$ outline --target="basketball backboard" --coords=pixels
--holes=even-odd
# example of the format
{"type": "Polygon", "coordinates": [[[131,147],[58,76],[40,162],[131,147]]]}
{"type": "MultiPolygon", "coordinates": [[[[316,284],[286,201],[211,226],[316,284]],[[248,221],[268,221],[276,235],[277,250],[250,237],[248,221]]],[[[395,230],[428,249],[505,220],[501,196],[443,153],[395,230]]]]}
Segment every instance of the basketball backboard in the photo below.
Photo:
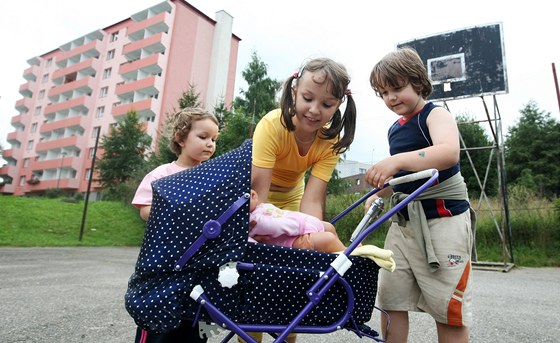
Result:
{"type": "Polygon", "coordinates": [[[402,42],[397,44],[397,47],[409,46],[416,50],[426,65],[430,77],[433,82],[433,91],[429,99],[433,101],[455,99],[504,93],[508,93],[507,77],[502,29],[501,22],[480,26],[475,26],[402,42]]]}

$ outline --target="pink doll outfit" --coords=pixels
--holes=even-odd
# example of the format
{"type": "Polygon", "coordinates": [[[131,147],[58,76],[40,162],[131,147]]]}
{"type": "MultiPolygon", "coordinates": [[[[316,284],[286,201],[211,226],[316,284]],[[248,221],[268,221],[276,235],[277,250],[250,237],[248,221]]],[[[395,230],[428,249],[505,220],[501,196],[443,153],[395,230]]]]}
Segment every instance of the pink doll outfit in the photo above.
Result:
{"type": "Polygon", "coordinates": [[[269,203],[260,203],[250,214],[250,222],[254,225],[249,232],[249,242],[257,242],[251,237],[258,236],[267,236],[271,239],[266,243],[283,246],[292,247],[293,243],[299,236],[311,233],[324,232],[323,222],[316,217],[303,213],[295,211],[283,210],[269,203]]]}

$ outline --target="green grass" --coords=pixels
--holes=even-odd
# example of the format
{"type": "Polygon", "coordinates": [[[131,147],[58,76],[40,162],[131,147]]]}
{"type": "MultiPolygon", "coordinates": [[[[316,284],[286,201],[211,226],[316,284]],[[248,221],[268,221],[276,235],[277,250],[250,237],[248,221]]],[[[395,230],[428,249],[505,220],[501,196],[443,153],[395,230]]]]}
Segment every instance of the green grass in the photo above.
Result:
{"type": "MultiPolygon", "coordinates": [[[[64,199],[33,198],[6,196],[0,196],[0,206],[3,216],[0,222],[0,246],[36,247],[57,246],[137,246],[141,244],[146,224],[138,216],[138,210],[130,205],[119,202],[104,201],[100,202],[89,202],[82,240],[79,239],[84,208],[84,202],[69,202],[64,199]]],[[[515,264],[521,266],[560,266],[560,223],[559,206],[554,207],[551,201],[524,198],[519,204],[513,199],[510,208],[510,219],[512,231],[513,255],[515,264]]],[[[478,214],[476,241],[478,261],[493,262],[504,262],[501,242],[494,221],[487,211],[481,210],[478,214]]],[[[363,207],[359,206],[336,223],[337,230],[343,242],[347,244],[352,233],[363,216],[363,207]]],[[[327,217],[331,219],[359,199],[359,195],[344,195],[327,198],[327,217]]],[[[389,223],[385,222],[365,239],[365,243],[382,247],[389,223]]],[[[509,240],[505,248],[509,250],[509,240]]],[[[502,219],[498,216],[498,224],[502,219]]]]}
{"type": "MultiPolygon", "coordinates": [[[[510,258],[512,254],[515,265],[531,267],[560,266],[560,205],[555,206],[555,202],[524,195],[519,197],[511,196],[509,209],[513,254],[510,253],[509,232],[504,232],[505,240],[504,247],[490,210],[486,207],[481,207],[477,214],[476,247],[478,262],[512,262],[510,258]]],[[[336,223],[337,230],[343,242],[347,243],[352,233],[364,214],[364,206],[360,205],[336,223]]],[[[331,219],[360,198],[360,193],[351,195],[329,196],[327,200],[327,217],[331,219]]],[[[383,247],[384,238],[389,226],[388,220],[366,238],[365,242],[383,247]]],[[[494,214],[498,214],[496,220],[499,226],[504,220],[500,214],[500,205],[496,199],[491,199],[491,205],[494,214]]],[[[470,203],[476,204],[477,200],[470,203]]]]}
{"type": "Polygon", "coordinates": [[[82,240],[79,240],[84,210],[84,202],[75,203],[67,202],[61,199],[35,198],[0,196],[0,207],[4,215],[0,221],[0,246],[35,246],[39,247],[50,246],[139,246],[142,240],[145,224],[140,218],[136,209],[131,206],[118,202],[89,202],[83,233],[82,240]]]}

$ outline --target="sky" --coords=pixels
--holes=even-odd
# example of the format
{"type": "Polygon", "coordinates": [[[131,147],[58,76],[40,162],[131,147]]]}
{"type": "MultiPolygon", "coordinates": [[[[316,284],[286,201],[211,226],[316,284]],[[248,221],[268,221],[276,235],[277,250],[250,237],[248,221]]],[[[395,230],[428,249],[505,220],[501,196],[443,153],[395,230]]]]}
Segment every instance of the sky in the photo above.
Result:
{"type": "MultiPolygon", "coordinates": [[[[247,87],[241,75],[250,61],[254,51],[267,66],[269,77],[283,82],[307,60],[317,57],[328,57],[345,65],[351,77],[350,87],[357,105],[358,120],[355,140],[345,157],[349,160],[372,163],[389,155],[386,134],[388,128],[397,118],[374,93],[369,84],[369,75],[375,63],[402,42],[466,28],[497,23],[502,24],[508,85],[508,94],[497,94],[495,104],[490,97],[484,97],[492,117],[494,107],[499,110],[504,138],[511,126],[516,124],[520,117],[519,111],[530,101],[534,101],[541,110],[551,113],[553,118],[560,119],[552,63],[560,74],[560,45],[557,40],[560,29],[557,11],[550,0],[516,1],[503,1],[473,0],[461,3],[435,0],[417,1],[404,0],[389,2],[354,0],[341,1],[329,0],[288,0],[278,1],[248,0],[190,0],[189,3],[213,19],[217,11],[224,10],[233,16],[233,33],[241,38],[238,57],[235,93],[247,87]]],[[[27,60],[48,52],[74,39],[127,18],[133,14],[159,3],[155,0],[113,1],[58,0],[54,2],[33,0],[25,2],[0,1],[0,42],[3,52],[0,56],[1,79],[0,84],[0,144],[5,148],[10,148],[6,141],[7,134],[14,131],[10,123],[11,117],[18,114],[14,104],[20,99],[19,88],[25,81],[23,71],[29,67],[27,60]]],[[[486,118],[483,101],[477,97],[450,101],[446,104],[454,115],[466,114],[480,121],[486,118]]]]}

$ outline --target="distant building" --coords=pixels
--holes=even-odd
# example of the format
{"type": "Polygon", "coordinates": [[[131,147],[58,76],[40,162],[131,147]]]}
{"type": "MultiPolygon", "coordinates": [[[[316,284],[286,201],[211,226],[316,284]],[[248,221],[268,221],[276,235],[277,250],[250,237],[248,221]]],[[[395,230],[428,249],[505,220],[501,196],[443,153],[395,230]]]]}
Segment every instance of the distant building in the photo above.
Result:
{"type": "MultiPolygon", "coordinates": [[[[157,4],[109,26],[81,36],[46,53],[28,60],[30,67],[23,71],[25,82],[18,88],[22,98],[14,104],[18,114],[12,117],[11,123],[15,131],[8,134],[7,141],[12,147],[3,151],[3,157],[7,162],[0,170],[0,176],[6,183],[0,185],[0,193],[19,195],[41,194],[50,189],[61,189],[72,192],[85,192],[91,175],[92,160],[96,137],[102,136],[129,111],[134,109],[144,123],[145,131],[156,140],[166,115],[178,107],[179,97],[193,85],[208,110],[223,101],[228,108],[233,101],[238,49],[240,38],[232,33],[233,18],[224,11],[217,12],[215,21],[185,1],[169,0],[157,4]]],[[[91,192],[99,191],[99,185],[93,182],[91,192]]]]}
{"type": "Polygon", "coordinates": [[[345,193],[358,193],[367,191],[372,188],[365,180],[365,174],[372,164],[368,164],[356,161],[348,160],[342,160],[337,164],[336,169],[338,172],[339,178],[347,182],[350,186],[345,191],[345,193]]]}

